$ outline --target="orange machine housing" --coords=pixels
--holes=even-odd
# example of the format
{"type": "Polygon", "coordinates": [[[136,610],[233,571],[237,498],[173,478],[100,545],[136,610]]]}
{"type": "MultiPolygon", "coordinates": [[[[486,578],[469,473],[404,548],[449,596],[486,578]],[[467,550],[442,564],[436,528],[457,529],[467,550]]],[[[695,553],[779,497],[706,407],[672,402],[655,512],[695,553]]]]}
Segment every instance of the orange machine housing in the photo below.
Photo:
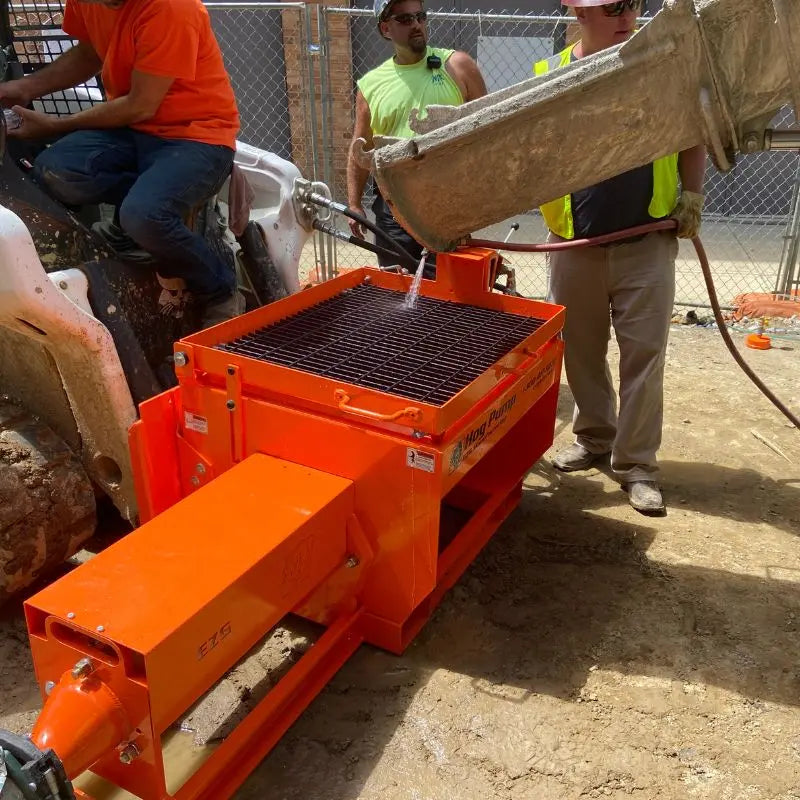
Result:
{"type": "Polygon", "coordinates": [[[46,704],[33,735],[35,743],[55,749],[70,777],[88,768],[146,800],[228,797],[363,640],[398,653],[405,648],[439,601],[519,500],[523,476],[552,443],[561,364],[563,308],[490,291],[499,258],[493,251],[468,250],[439,256],[437,280],[422,282],[420,304],[436,302],[446,322],[432,323],[427,314],[409,315],[408,327],[376,344],[365,333],[393,302],[399,309],[411,278],[362,268],[176,343],[177,387],[143,404],[129,436],[143,526],[31,599],[26,609],[35,666],[46,704]],[[180,789],[166,788],[160,736],[290,611],[326,626],[325,634],[180,789]],[[310,309],[321,315],[313,329],[287,328],[281,361],[257,354],[265,333],[283,321],[299,319],[310,309]],[[480,322],[470,341],[499,354],[486,369],[460,357],[459,330],[480,322]],[[347,356],[363,345],[371,372],[412,388],[388,392],[348,365],[347,356]],[[357,302],[366,320],[360,328],[352,316],[325,317],[327,307],[340,301],[357,302]],[[451,345],[422,370],[412,368],[443,335],[451,345]],[[529,326],[507,348],[493,312],[506,324],[529,326]],[[445,397],[440,368],[465,383],[445,397]],[[307,352],[303,363],[287,358],[305,342],[307,352]],[[92,663],[87,672],[73,666],[86,657],[92,663]],[[414,380],[396,372],[401,361],[414,380]],[[315,341],[324,357],[315,362],[315,341]]]}

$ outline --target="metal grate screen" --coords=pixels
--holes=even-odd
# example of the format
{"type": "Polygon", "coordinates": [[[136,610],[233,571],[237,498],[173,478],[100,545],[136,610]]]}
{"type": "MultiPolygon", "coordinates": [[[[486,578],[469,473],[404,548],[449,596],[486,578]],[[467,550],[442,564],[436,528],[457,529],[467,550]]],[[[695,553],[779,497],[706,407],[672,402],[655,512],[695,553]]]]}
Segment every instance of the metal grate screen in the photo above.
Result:
{"type": "Polygon", "coordinates": [[[218,349],[434,405],[444,404],[543,324],[544,320],[419,296],[415,310],[403,308],[404,293],[362,284],[272,325],[257,330],[231,342],[218,345],[218,349]]]}

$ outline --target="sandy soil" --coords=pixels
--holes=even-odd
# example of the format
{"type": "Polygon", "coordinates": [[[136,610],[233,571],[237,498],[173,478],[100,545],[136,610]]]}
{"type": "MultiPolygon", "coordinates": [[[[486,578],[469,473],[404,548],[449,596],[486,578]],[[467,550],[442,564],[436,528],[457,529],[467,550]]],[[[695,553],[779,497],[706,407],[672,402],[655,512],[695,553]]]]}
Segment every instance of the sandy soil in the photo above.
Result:
{"type": "MultiPolygon", "coordinates": [[[[559,475],[543,460],[528,476],[522,503],[446,599],[402,658],[363,646],[237,793],[238,800],[555,800],[603,797],[799,800],[800,785],[800,436],[742,377],[714,331],[675,326],[669,348],[664,444],[661,452],[668,516],[648,519],[633,511],[613,479],[601,469],[578,475],[559,475]],[[751,433],[770,441],[782,455],[751,433]]],[[[32,724],[38,703],[19,607],[10,606],[0,619],[0,726],[23,732],[32,724]]],[[[749,361],[796,413],[800,410],[800,342],[775,342],[782,347],[766,352],[745,351],[749,361]]],[[[565,388],[559,413],[556,448],[569,442],[570,399],[565,388]]]]}

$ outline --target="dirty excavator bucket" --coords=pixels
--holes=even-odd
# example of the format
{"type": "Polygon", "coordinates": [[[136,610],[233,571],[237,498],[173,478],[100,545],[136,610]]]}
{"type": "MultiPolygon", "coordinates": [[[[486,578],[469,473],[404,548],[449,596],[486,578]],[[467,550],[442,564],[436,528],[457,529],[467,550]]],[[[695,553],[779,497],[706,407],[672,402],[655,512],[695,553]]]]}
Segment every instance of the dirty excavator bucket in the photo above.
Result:
{"type": "Polygon", "coordinates": [[[371,167],[380,189],[404,227],[431,250],[447,251],[468,234],[553,199],[681,150],[704,142],[718,169],[728,171],[736,151],[750,152],[765,149],[765,129],[775,112],[787,103],[800,108],[800,0],[667,0],[662,10],[628,42],[458,107],[431,106],[424,119],[412,119],[413,139],[377,141],[375,151],[355,153],[363,165],[371,167]]]}

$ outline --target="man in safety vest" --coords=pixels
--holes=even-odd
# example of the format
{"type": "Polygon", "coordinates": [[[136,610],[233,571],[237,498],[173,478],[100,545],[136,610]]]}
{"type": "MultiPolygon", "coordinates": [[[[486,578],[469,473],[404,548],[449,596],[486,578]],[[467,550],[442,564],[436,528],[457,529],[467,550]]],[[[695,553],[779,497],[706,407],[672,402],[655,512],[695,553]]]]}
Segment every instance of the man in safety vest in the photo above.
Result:
{"type": "MultiPolygon", "coordinates": [[[[568,308],[564,332],[566,376],[575,400],[573,426],[577,441],[555,456],[554,467],[567,472],[587,469],[611,453],[611,468],[627,492],[632,506],[643,513],[664,514],[665,507],[658,483],[657,453],[662,435],[664,361],[674,298],[675,260],[678,250],[675,232],[655,232],[605,246],[593,246],[550,253],[550,297],[568,308]],[[619,380],[619,411],[606,356],[612,323],[620,351],[619,380]]],[[[544,205],[541,210],[553,241],[598,236],[669,217],[678,218],[678,237],[695,237],[700,229],[705,152],[701,146],[665,157],[544,205]]],[[[604,3],[600,0],[561,0],[574,8],[582,38],[560,53],[533,66],[537,76],[627,40],[634,32],[641,0],[604,3]]],[[[586,158],[592,158],[591,131],[587,131],[586,158]]]]}
{"type": "MultiPolygon", "coordinates": [[[[375,0],[374,9],[380,34],[393,44],[394,55],[357,81],[354,135],[353,140],[363,138],[371,149],[374,135],[409,138],[414,134],[409,126],[409,115],[414,108],[423,116],[428,105],[448,105],[457,106],[486,94],[486,86],[475,61],[465,52],[428,46],[426,13],[420,0],[375,0]]],[[[395,220],[389,207],[376,188],[376,195],[372,206],[378,227],[396,240],[416,258],[420,258],[423,248],[395,220]]],[[[351,210],[363,215],[362,199],[369,172],[358,165],[351,154],[348,163],[348,204],[351,210]]],[[[364,232],[357,222],[349,221],[354,236],[364,237],[364,232]]],[[[397,263],[396,259],[379,256],[380,266],[388,266],[397,263]]]]}

